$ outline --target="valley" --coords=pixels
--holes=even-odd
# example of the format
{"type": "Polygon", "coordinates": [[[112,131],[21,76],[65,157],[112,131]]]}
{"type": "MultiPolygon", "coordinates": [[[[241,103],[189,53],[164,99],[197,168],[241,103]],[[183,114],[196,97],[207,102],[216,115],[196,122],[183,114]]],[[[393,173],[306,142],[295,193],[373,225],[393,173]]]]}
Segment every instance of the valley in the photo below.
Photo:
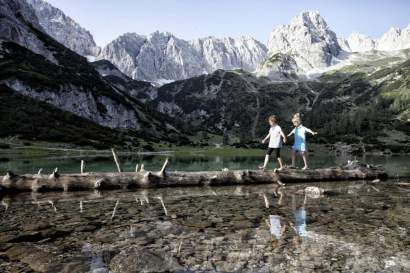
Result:
{"type": "Polygon", "coordinates": [[[387,34],[378,42],[356,34],[344,41],[333,32],[318,12],[304,12],[292,19],[291,23],[274,29],[266,46],[248,36],[235,39],[210,37],[193,41],[182,40],[169,33],[156,32],[148,37],[129,32],[101,49],[95,44],[92,35],[60,10],[41,0],[1,1],[2,23],[0,57],[0,81],[3,97],[0,103],[3,114],[1,121],[6,129],[2,131],[1,137],[17,137],[23,141],[65,142],[71,146],[106,149],[114,145],[126,150],[160,150],[169,147],[208,147],[218,146],[250,148],[261,148],[259,141],[267,129],[266,118],[272,114],[278,115],[282,127],[288,132],[292,129],[290,119],[294,113],[301,113],[305,125],[319,131],[319,136],[309,139],[312,143],[331,145],[338,143],[351,144],[354,150],[364,146],[367,152],[410,153],[410,132],[409,49],[404,49],[408,40],[404,29],[393,38],[402,42],[388,49],[387,34]],[[23,35],[11,35],[12,29],[18,29],[23,35]],[[92,62],[86,60],[91,56],[98,61],[92,62]],[[69,23],[71,28],[63,27],[69,23]]]}
{"type": "Polygon", "coordinates": [[[410,208],[410,26],[386,29],[396,21],[387,16],[409,18],[396,9],[410,7],[403,2],[386,4],[338,1],[320,9],[328,21],[309,3],[309,10],[304,4],[283,2],[280,9],[268,1],[142,1],[86,1],[0,0],[0,272],[48,273],[225,272],[410,272],[409,254],[410,208]],[[285,143],[275,122],[275,115],[284,134],[288,134],[301,123],[292,119],[297,112],[307,128],[298,127],[285,143]],[[367,20],[371,29],[377,29],[379,38],[350,30],[361,29],[367,20]],[[277,136],[278,146],[261,143],[269,130],[272,143],[277,136]],[[352,14],[368,7],[356,22],[352,14]],[[267,146],[277,150],[270,157],[265,155],[267,146]],[[183,29],[188,29],[196,35],[184,37],[183,29]],[[376,24],[370,17],[383,14],[376,24]],[[267,37],[250,37],[258,31],[267,37]]]}

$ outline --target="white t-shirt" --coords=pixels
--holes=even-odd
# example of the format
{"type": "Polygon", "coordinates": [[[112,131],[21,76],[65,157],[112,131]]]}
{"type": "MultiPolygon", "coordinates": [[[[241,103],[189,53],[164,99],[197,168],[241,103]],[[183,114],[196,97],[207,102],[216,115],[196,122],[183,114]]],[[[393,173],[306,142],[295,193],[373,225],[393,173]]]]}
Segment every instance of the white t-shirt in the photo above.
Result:
{"type": "Polygon", "coordinates": [[[269,148],[281,148],[281,134],[282,130],[280,126],[278,125],[276,125],[270,128],[270,133],[269,148]]]}
{"type": "Polygon", "coordinates": [[[281,223],[280,216],[278,215],[271,215],[269,216],[270,226],[270,233],[275,236],[276,239],[279,240],[281,236],[281,223]]]}

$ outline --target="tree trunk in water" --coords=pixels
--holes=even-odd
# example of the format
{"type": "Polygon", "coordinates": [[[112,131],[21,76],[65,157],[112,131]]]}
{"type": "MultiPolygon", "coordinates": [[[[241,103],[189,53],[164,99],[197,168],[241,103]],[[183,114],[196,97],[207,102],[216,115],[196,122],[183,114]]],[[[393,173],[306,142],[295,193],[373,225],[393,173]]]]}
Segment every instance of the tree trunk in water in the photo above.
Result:
{"type": "Polygon", "coordinates": [[[0,187],[3,191],[12,192],[32,191],[36,192],[45,191],[64,191],[108,189],[146,188],[165,187],[192,186],[208,186],[229,185],[279,183],[330,181],[361,180],[387,179],[387,175],[385,171],[379,167],[365,166],[358,166],[354,168],[343,168],[339,167],[320,169],[305,170],[293,169],[288,169],[275,173],[271,171],[235,170],[188,172],[177,171],[173,172],[166,172],[168,161],[167,159],[159,172],[153,172],[147,171],[143,168],[138,172],[98,173],[68,174],[59,174],[57,169],[49,176],[41,174],[18,175],[8,172],[6,176],[0,177],[0,187]]]}

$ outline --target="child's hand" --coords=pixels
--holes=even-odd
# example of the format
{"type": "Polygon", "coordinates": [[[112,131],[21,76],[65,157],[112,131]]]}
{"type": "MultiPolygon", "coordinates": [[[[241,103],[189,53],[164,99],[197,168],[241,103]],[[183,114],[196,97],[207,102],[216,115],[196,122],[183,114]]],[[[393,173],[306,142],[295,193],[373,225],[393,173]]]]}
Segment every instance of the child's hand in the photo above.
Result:
{"type": "Polygon", "coordinates": [[[265,139],[262,139],[261,142],[263,145],[265,143],[265,139]]]}
{"type": "Polygon", "coordinates": [[[318,134],[318,132],[313,132],[313,134],[314,136],[318,134]]]}
{"type": "Polygon", "coordinates": [[[285,137],[283,140],[284,145],[285,144],[287,143],[287,139],[285,137]]]}

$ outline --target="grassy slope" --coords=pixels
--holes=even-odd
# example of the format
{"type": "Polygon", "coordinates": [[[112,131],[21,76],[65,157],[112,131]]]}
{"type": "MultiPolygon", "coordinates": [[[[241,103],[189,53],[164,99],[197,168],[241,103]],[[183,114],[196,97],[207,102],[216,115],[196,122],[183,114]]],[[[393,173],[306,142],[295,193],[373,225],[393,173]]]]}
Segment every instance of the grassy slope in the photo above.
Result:
{"type": "Polygon", "coordinates": [[[379,75],[371,75],[370,79],[374,78],[378,79],[382,78],[383,80],[380,86],[381,94],[382,97],[388,100],[391,100],[391,110],[397,113],[399,119],[409,122],[410,120],[410,60],[409,60],[393,68],[387,68],[374,74],[381,74],[379,75]]]}
{"type": "Polygon", "coordinates": [[[351,83],[352,86],[359,81],[366,83],[373,87],[377,93],[375,97],[386,100],[390,105],[390,110],[401,120],[405,122],[410,120],[410,49],[400,51],[400,57],[396,56],[386,56],[381,58],[358,61],[354,64],[335,71],[332,71],[322,76],[321,80],[326,83],[351,83]]]}
{"type": "MultiPolygon", "coordinates": [[[[386,57],[381,59],[371,60],[330,72],[321,77],[321,81],[325,88],[319,97],[318,104],[308,116],[310,124],[315,127],[320,127],[323,134],[327,135],[329,140],[336,141],[340,140],[351,143],[357,143],[361,141],[370,144],[374,144],[381,149],[388,148],[396,152],[410,152],[410,126],[409,122],[410,94],[410,60],[405,60],[393,57],[386,57]]],[[[403,54],[409,53],[405,50],[403,54]]]]}

